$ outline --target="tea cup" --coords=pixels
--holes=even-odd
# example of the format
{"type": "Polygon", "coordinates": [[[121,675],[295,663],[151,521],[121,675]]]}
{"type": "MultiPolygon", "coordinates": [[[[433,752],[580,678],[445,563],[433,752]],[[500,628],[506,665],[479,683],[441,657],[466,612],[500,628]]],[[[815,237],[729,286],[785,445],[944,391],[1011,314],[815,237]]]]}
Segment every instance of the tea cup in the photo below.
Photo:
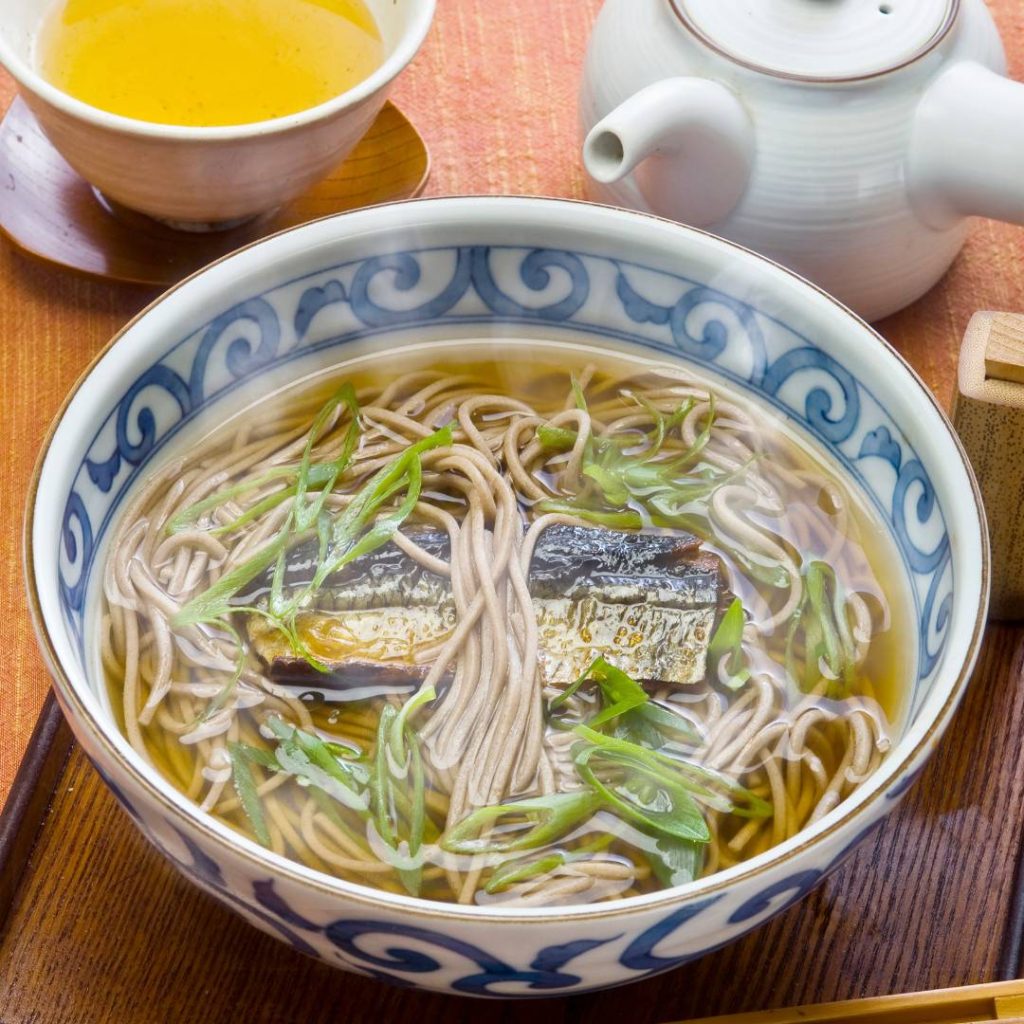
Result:
{"type": "Polygon", "coordinates": [[[147,122],[107,112],[75,98],[44,79],[37,69],[35,53],[47,9],[35,0],[0,0],[0,61],[17,81],[22,95],[50,142],[74,169],[108,201],[184,229],[200,230],[233,226],[274,209],[303,193],[337,166],[364,135],[377,116],[397,75],[409,64],[423,42],[433,18],[436,0],[365,0],[384,42],[384,59],[376,70],[353,88],[321,104],[293,114],[259,122],[217,127],[190,127],[147,122]]]}

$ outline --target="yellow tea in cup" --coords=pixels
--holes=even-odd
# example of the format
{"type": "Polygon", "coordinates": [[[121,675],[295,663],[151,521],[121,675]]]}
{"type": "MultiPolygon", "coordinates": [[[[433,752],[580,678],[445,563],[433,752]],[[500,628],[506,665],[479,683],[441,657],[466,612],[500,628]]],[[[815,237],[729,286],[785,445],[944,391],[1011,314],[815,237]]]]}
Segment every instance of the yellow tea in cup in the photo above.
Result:
{"type": "Polygon", "coordinates": [[[374,18],[362,0],[60,0],[48,14],[36,47],[39,72],[51,83],[79,100],[113,113],[150,122],[188,126],[216,126],[244,124],[288,115],[320,104],[343,93],[370,75],[383,61],[383,43],[374,18]]]}

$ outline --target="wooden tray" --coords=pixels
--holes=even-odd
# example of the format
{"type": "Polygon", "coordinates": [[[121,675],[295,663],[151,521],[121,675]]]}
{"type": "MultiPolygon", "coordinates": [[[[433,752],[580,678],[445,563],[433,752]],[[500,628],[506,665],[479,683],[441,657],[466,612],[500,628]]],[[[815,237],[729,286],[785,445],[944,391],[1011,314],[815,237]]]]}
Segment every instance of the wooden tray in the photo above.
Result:
{"type": "MultiPolygon", "coordinates": [[[[1018,770],[1024,713],[1024,688],[1019,687],[1024,628],[992,627],[963,709],[931,764],[899,810],[850,862],[805,900],[742,941],[700,961],[643,983],[589,996],[513,1003],[489,1003],[409,992],[334,971],[264,936],[185,882],[142,840],[77,747],[66,758],[66,735],[54,706],[48,706],[0,825],[0,877],[10,905],[0,936],[0,1021],[6,1024],[183,1022],[402,1022],[458,1024],[480,1021],[533,1024],[608,1021],[644,1024],[832,1000],[945,988],[1020,976],[1020,916],[1013,913],[1014,878],[1024,814],[1024,774],[1018,770]]],[[[965,996],[963,1020],[985,1020],[995,1003],[965,996]]],[[[764,1017],[781,1021],[821,1019],[790,1015],[764,1017]]],[[[930,1016],[890,1020],[949,1020],[930,1016]]]]}

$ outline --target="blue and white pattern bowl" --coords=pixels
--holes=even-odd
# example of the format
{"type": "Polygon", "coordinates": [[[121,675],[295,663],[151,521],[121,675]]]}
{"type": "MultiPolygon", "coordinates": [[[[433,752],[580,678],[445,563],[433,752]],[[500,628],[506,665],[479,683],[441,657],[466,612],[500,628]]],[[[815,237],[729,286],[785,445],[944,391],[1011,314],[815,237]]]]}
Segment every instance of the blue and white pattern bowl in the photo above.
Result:
{"type": "Polygon", "coordinates": [[[987,541],[974,478],[950,427],[924,385],[878,336],[826,295],[770,262],[717,238],[636,213],[564,201],[481,197],[421,201],[367,210],[289,231],[216,264],[162,298],[119,336],[79,383],[46,442],[30,501],[27,534],[29,592],[39,638],[62,706],[79,741],[142,833],[189,877],[259,927],[330,963],[404,984],[473,995],[533,996],[569,993],[635,980],[693,959],[737,938],[802,897],[842,861],[895,805],[934,749],[965,689],[984,624],[988,583],[987,541]],[[269,853],[197,811],[133,752],[114,724],[101,678],[90,613],[97,596],[103,550],[125,497],[170,448],[282,383],[365,351],[384,350],[400,365],[402,347],[461,339],[547,339],[637,351],[719,375],[782,413],[822,445],[875,508],[893,540],[911,594],[916,628],[907,638],[914,679],[907,731],[870,781],[818,824],[765,854],[691,886],[596,907],[541,909],[461,908],[389,894],[332,879],[269,853]]]}

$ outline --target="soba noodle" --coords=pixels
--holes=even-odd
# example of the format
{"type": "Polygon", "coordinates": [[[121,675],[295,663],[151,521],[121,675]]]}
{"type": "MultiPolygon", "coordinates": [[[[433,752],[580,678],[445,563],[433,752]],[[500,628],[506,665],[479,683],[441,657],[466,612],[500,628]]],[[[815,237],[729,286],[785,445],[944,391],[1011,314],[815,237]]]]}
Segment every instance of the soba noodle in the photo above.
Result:
{"type": "MultiPolygon", "coordinates": [[[[901,664],[892,626],[901,608],[881,582],[878,530],[829,469],[760,409],[671,367],[631,367],[617,360],[567,370],[563,359],[427,366],[390,378],[354,372],[350,391],[319,379],[242,415],[148,478],[121,520],[102,580],[101,658],[131,745],[201,808],[285,856],[348,881],[444,901],[546,905],[617,899],[720,871],[786,840],[833,809],[869,778],[887,752],[898,713],[901,664]],[[720,574],[721,592],[688,637],[700,667],[694,680],[627,679],[622,672],[644,653],[590,648],[585,683],[556,675],[534,575],[543,537],[591,537],[569,529],[700,540],[697,569],[720,574]],[[415,614],[401,607],[366,620],[434,631],[378,658],[344,612],[318,610],[342,569],[294,584],[289,559],[302,543],[324,561],[371,562],[386,544],[409,579],[428,580],[440,597],[415,614]],[[327,676],[314,648],[327,635],[360,660],[369,655],[410,675],[402,685],[355,687],[335,665],[327,676]],[[256,642],[262,627],[310,678],[305,686],[278,677],[256,642]]],[[[595,600],[578,579],[581,598],[554,597],[549,607],[589,615],[595,600]]],[[[651,620],[662,630],[670,613],[654,609],[651,620]]]]}

